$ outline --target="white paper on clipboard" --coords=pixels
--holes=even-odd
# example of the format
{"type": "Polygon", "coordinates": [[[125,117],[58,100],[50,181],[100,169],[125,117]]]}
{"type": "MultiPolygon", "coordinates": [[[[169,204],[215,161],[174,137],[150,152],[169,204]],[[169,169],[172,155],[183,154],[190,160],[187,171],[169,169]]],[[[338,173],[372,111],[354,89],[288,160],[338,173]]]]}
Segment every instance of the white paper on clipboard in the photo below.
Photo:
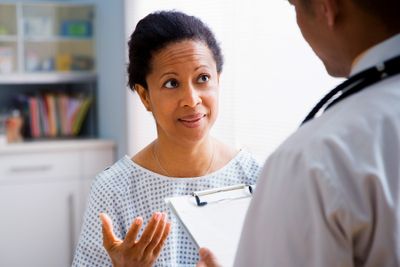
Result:
{"type": "Polygon", "coordinates": [[[224,266],[232,266],[240,237],[244,220],[251,198],[251,194],[255,186],[245,185],[236,185],[232,186],[212,189],[204,191],[194,192],[193,195],[189,195],[167,198],[166,201],[174,213],[179,219],[198,247],[207,247],[215,254],[219,261],[224,266]],[[201,202],[204,206],[198,206],[201,202]]]}

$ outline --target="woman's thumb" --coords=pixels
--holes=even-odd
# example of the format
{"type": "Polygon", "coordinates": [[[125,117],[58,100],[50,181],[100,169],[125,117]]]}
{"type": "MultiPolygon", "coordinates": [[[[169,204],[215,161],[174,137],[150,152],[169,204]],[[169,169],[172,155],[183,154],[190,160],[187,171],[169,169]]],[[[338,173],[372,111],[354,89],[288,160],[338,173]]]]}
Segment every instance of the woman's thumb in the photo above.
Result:
{"type": "Polygon", "coordinates": [[[198,262],[202,264],[197,266],[212,267],[221,267],[221,266],[218,262],[216,257],[215,256],[209,249],[205,248],[200,248],[199,252],[200,258],[200,262],[198,262]]]}
{"type": "Polygon", "coordinates": [[[99,216],[102,224],[103,240],[103,244],[107,251],[108,249],[109,251],[110,247],[114,244],[116,238],[113,232],[113,228],[111,219],[104,213],[100,213],[99,216]]]}

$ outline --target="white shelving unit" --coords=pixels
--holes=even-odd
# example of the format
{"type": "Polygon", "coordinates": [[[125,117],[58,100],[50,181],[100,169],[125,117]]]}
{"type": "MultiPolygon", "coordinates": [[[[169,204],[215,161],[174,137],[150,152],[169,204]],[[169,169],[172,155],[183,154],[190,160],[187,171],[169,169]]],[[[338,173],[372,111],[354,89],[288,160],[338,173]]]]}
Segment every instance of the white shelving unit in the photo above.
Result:
{"type": "Polygon", "coordinates": [[[80,139],[61,140],[56,138],[52,140],[46,139],[0,146],[0,209],[2,213],[2,227],[0,227],[0,266],[70,266],[81,225],[87,198],[91,183],[96,174],[114,162],[117,145],[112,141],[96,139],[99,135],[97,128],[97,110],[98,100],[95,25],[95,6],[91,4],[29,1],[20,1],[0,2],[0,114],[9,108],[18,94],[37,94],[43,91],[50,92],[64,91],[71,92],[83,92],[92,94],[94,99],[85,122],[86,129],[80,139]]]}
{"type": "Polygon", "coordinates": [[[18,73],[22,74],[34,72],[51,72],[49,73],[83,71],[95,73],[94,18],[95,11],[93,5],[82,4],[52,3],[31,3],[24,2],[14,4],[8,3],[0,4],[0,76],[12,73],[18,73]]]}
{"type": "MultiPolygon", "coordinates": [[[[97,83],[95,37],[95,6],[90,4],[48,2],[25,2],[18,2],[0,3],[0,113],[9,112],[14,109],[27,109],[16,106],[15,101],[16,96],[21,95],[33,96],[39,95],[43,92],[50,93],[67,93],[77,95],[81,93],[94,99],[92,103],[83,128],[82,137],[97,137],[97,83]]],[[[25,112],[26,123],[30,122],[29,116],[32,112],[25,112]]],[[[24,134],[29,137],[27,129],[24,134]]]]}

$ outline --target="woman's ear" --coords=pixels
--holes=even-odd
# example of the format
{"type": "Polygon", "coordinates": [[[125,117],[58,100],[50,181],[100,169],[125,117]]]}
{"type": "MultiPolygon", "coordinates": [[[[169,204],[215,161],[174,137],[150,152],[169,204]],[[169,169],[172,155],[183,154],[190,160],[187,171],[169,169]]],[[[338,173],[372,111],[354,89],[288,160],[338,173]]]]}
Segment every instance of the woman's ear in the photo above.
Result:
{"type": "Polygon", "coordinates": [[[151,107],[151,103],[148,90],[145,89],[142,85],[136,84],[135,84],[134,88],[135,90],[138,94],[139,95],[141,100],[147,111],[152,111],[151,107]]]}

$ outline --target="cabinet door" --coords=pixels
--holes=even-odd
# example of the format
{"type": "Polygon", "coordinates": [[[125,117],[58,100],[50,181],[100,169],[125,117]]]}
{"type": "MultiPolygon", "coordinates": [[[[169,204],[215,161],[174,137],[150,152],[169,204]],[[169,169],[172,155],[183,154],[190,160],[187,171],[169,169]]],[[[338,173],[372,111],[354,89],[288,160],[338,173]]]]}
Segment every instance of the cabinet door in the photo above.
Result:
{"type": "MultiPolygon", "coordinates": [[[[90,191],[93,180],[98,173],[102,172],[106,168],[112,165],[114,161],[114,152],[113,148],[102,148],[100,149],[95,149],[84,151],[82,151],[82,162],[84,162],[83,166],[82,175],[83,175],[82,180],[81,189],[81,202],[80,206],[81,210],[80,213],[83,215],[86,208],[87,201],[90,191]]],[[[82,215],[80,222],[82,222],[82,215]]]]}
{"type": "Polygon", "coordinates": [[[1,214],[0,225],[0,266],[28,266],[32,267],[55,266],[70,266],[72,258],[74,245],[76,241],[75,236],[77,221],[77,206],[79,187],[79,181],[67,181],[59,180],[54,182],[25,184],[17,184],[0,185],[0,210],[1,214]]]}

